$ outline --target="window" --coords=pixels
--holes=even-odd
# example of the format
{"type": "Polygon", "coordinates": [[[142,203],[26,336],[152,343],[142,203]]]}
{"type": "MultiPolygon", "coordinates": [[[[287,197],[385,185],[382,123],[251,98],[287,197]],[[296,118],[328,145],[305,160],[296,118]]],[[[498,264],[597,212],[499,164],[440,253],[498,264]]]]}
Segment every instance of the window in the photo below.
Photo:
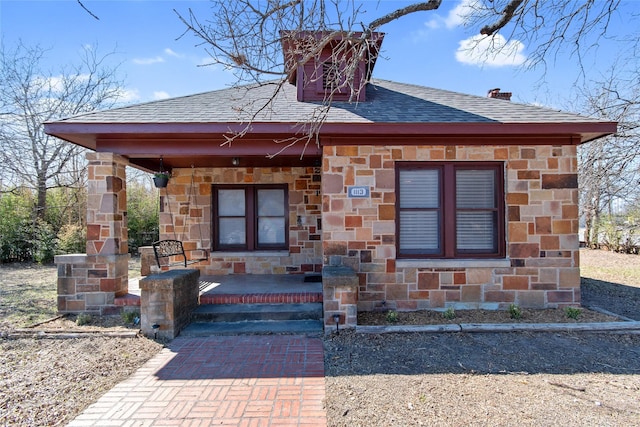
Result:
{"type": "Polygon", "coordinates": [[[213,201],[213,232],[214,250],[280,250],[288,248],[288,208],[287,189],[286,185],[214,185],[212,193],[213,201]]]}
{"type": "Polygon", "coordinates": [[[413,162],[411,163],[398,163],[396,171],[397,211],[397,234],[398,255],[402,258],[424,258],[428,257],[449,258],[459,258],[505,257],[504,232],[504,206],[503,167],[501,163],[487,163],[453,162],[445,163],[433,162],[425,163],[413,162]]]}

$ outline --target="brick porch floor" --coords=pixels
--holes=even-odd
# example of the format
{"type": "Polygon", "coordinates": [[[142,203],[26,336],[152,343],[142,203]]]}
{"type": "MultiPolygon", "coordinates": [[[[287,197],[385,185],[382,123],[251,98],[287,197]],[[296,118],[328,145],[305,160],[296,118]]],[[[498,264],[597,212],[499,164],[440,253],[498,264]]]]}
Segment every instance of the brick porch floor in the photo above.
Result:
{"type": "Polygon", "coordinates": [[[265,336],[216,336],[200,338],[177,338],[129,378],[117,385],[75,419],[68,426],[203,426],[216,425],[239,426],[326,426],[326,415],[323,405],[325,390],[322,341],[318,338],[281,335],[265,336]]]}

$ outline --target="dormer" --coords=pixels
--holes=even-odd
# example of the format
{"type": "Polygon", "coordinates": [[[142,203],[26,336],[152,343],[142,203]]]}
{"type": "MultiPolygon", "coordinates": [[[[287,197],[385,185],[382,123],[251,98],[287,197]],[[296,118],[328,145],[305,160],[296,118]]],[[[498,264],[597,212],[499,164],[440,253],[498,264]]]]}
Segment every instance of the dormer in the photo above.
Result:
{"type": "Polygon", "coordinates": [[[297,87],[297,101],[352,101],[361,102],[366,101],[365,85],[369,82],[383,41],[384,33],[371,33],[369,37],[364,37],[364,33],[329,32],[325,31],[290,31],[281,33],[285,64],[288,70],[288,81],[297,87]]]}

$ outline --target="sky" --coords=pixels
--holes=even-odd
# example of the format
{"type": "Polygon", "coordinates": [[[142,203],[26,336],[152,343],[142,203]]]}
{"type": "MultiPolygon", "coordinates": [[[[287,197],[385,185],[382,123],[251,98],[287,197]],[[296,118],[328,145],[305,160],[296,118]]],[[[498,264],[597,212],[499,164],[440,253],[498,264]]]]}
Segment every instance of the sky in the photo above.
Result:
{"type": "MultiPolygon", "coordinates": [[[[184,34],[185,28],[174,10],[186,15],[191,8],[197,16],[204,19],[212,13],[209,1],[112,0],[108,1],[84,0],[83,4],[100,19],[95,19],[74,0],[0,0],[0,28],[5,48],[13,46],[19,40],[28,45],[38,44],[47,49],[46,68],[54,73],[66,64],[77,63],[83,48],[92,48],[103,54],[114,51],[109,60],[119,65],[119,72],[124,82],[123,102],[128,104],[186,95],[225,88],[234,83],[233,74],[219,66],[205,66],[210,60],[204,47],[191,33],[184,34]]],[[[464,27],[457,13],[467,0],[444,0],[440,10],[412,14],[381,28],[385,35],[382,58],[377,61],[374,77],[482,96],[491,88],[514,93],[512,101],[546,105],[554,108],[573,109],[565,103],[571,96],[571,88],[578,74],[575,58],[568,54],[560,54],[547,69],[525,70],[521,65],[528,57],[528,47],[519,40],[512,41],[514,56],[494,58],[490,63],[479,61],[465,53],[465,47],[473,37],[477,37],[477,29],[464,27]]],[[[604,70],[614,62],[613,48],[609,48],[605,39],[599,48],[590,53],[587,64],[590,71],[604,70]]],[[[635,25],[628,17],[640,11],[640,0],[622,0],[621,10],[612,21],[616,29],[624,30],[626,26],[635,25]]],[[[383,1],[366,1],[367,19],[407,5],[409,1],[383,1]]]]}

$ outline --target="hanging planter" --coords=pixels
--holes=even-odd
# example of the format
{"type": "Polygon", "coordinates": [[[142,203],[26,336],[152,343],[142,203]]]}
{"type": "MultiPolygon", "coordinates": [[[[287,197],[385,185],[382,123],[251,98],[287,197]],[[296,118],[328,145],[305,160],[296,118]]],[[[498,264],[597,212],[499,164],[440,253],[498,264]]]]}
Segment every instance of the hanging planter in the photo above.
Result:
{"type": "Polygon", "coordinates": [[[166,172],[160,172],[154,174],[154,179],[153,177],[154,184],[156,188],[163,188],[167,187],[168,181],[170,177],[170,174],[166,172]]]}

